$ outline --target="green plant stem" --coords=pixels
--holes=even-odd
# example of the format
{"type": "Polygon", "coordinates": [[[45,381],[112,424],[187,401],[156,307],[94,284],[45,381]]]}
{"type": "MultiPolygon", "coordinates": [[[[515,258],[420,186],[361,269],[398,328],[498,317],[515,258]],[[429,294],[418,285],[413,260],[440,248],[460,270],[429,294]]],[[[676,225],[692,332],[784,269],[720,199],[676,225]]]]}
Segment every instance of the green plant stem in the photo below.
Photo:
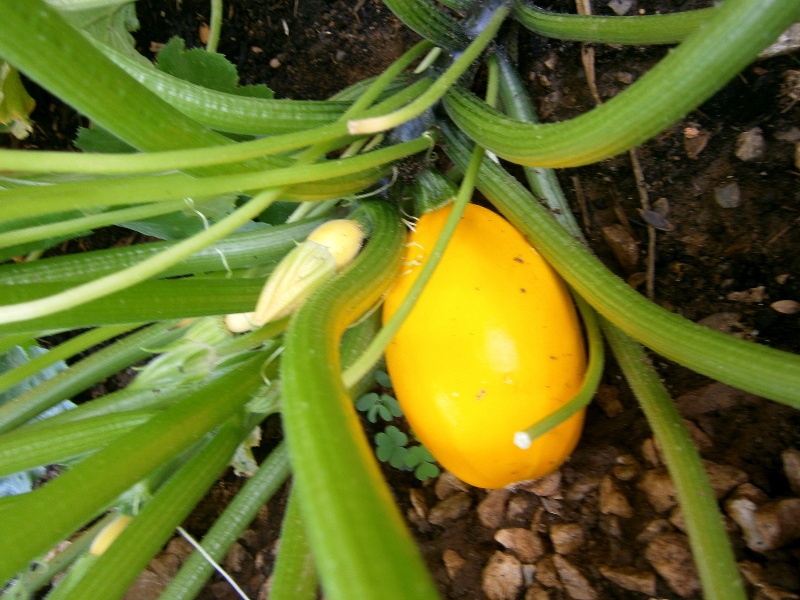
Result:
{"type": "Polygon", "coordinates": [[[460,23],[441,10],[433,3],[428,0],[385,0],[386,6],[408,27],[420,35],[430,40],[438,46],[454,51],[460,51],[467,47],[470,40],[460,23]]]}
{"type": "Polygon", "coordinates": [[[282,193],[282,199],[324,199],[360,190],[374,182],[385,173],[385,165],[429,148],[430,138],[423,137],[345,159],[328,161],[318,164],[299,163],[285,168],[200,178],[182,174],[173,174],[63,183],[44,187],[28,187],[0,191],[0,200],[5,208],[1,220],[9,220],[41,214],[60,213],[66,210],[172,200],[179,198],[206,198],[215,195],[289,186],[296,186],[291,193],[282,193]],[[299,185],[312,182],[322,182],[311,186],[299,185]]]}
{"type": "Polygon", "coordinates": [[[594,397],[604,372],[605,362],[605,355],[603,338],[595,311],[579,296],[575,295],[574,298],[579,309],[584,325],[588,342],[589,361],[581,387],[576,395],[566,404],[554,412],[514,436],[515,444],[525,449],[538,437],[554,428],[587,406],[594,397]]]}
{"type": "Polygon", "coordinates": [[[338,348],[340,335],[345,326],[378,300],[397,272],[402,256],[404,232],[396,212],[386,203],[369,201],[362,206],[373,223],[370,240],[350,267],[311,296],[295,315],[285,337],[285,348],[282,360],[283,418],[302,515],[326,597],[332,600],[357,598],[361,600],[414,598],[420,600],[438,597],[436,589],[383,479],[369,444],[358,422],[353,404],[342,383],[338,348]]]}
{"type": "Polygon", "coordinates": [[[281,530],[279,549],[273,573],[273,578],[270,593],[270,600],[314,600],[317,596],[318,582],[296,494],[292,491],[288,499],[281,530]]]}
{"type": "Polygon", "coordinates": [[[0,582],[5,582],[36,557],[41,555],[93,518],[133,485],[164,464],[193,446],[203,436],[240,411],[262,385],[260,374],[261,360],[255,357],[196,393],[171,407],[144,424],[110,442],[106,447],[85,459],[43,487],[25,495],[22,501],[0,502],[0,516],[4,521],[26,525],[0,530],[0,554],[6,558],[0,564],[0,582]],[[41,515],[48,514],[47,527],[35,527],[41,515]]]}
{"type": "MultiPolygon", "coordinates": [[[[29,332],[35,336],[38,332],[62,327],[71,329],[101,325],[114,325],[134,318],[144,322],[222,315],[249,311],[254,307],[263,286],[263,279],[219,276],[147,281],[96,300],[83,303],[64,312],[47,315],[30,320],[15,322],[0,326],[1,332],[29,332]]],[[[40,297],[44,294],[57,294],[70,284],[62,282],[57,284],[34,284],[9,287],[8,300],[26,300],[40,297]]]]}
{"type": "MultiPolygon", "coordinates": [[[[71,153],[56,151],[40,151],[0,149],[0,170],[42,173],[129,174],[134,173],[162,172],[181,169],[185,170],[233,163],[249,159],[280,154],[323,142],[330,142],[335,148],[354,138],[348,135],[346,123],[336,122],[315,128],[227,145],[143,153],[71,153]]],[[[421,80],[409,86],[376,106],[369,108],[369,103],[376,99],[393,79],[430,44],[421,42],[384,72],[347,112],[354,114],[380,114],[407,103],[430,86],[429,80],[421,80]]]]}
{"type": "Polygon", "coordinates": [[[532,31],[551,38],[610,44],[644,45],[657,44],[670,44],[680,42],[712,18],[715,9],[711,8],[666,14],[634,16],[608,16],[559,14],[543,10],[524,0],[514,0],[514,13],[520,23],[532,31]]]}
{"type": "Polygon", "coordinates": [[[243,426],[243,419],[241,414],[229,419],[219,427],[198,452],[193,456],[162,486],[113,543],[91,566],[84,575],[79,584],[69,592],[64,600],[111,600],[122,597],[128,587],[148,562],[161,548],[226,468],[237,446],[247,434],[243,426]]]}
{"type": "Polygon", "coordinates": [[[131,207],[105,212],[98,214],[63,220],[57,222],[8,231],[0,234],[0,248],[6,248],[25,243],[64,236],[70,236],[99,227],[107,226],[129,221],[144,219],[176,212],[186,207],[185,199],[177,201],[131,207]]]}
{"type": "Polygon", "coordinates": [[[158,254],[123,270],[39,299],[0,307],[0,324],[22,321],[60,312],[129,287],[156,275],[164,270],[230,234],[265,210],[278,196],[280,190],[268,190],[257,195],[243,206],[202,232],[180,242],[158,254]]]}
{"type": "Polygon", "coordinates": [[[132,334],[94,353],[71,367],[0,407],[0,432],[8,431],[22,424],[65,399],[70,398],[97,382],[151,355],[153,348],[163,347],[183,335],[183,328],[175,328],[175,323],[166,322],[148,327],[132,334]]]}
{"type": "Polygon", "coordinates": [[[69,459],[95,450],[121,435],[146,422],[154,415],[155,411],[144,410],[91,417],[68,423],[60,422],[49,427],[46,420],[38,427],[25,427],[0,435],[0,477],[50,464],[62,464],[69,459]]]}
{"type": "Polygon", "coordinates": [[[736,561],[715,498],[714,492],[703,469],[699,454],[672,400],[641,346],[608,321],[603,320],[602,325],[616,358],[648,421],[658,442],[674,485],[680,506],[683,512],[695,562],[702,582],[704,598],[711,600],[744,600],[746,596],[736,565],[736,561]]]}
{"type": "Polygon", "coordinates": [[[36,564],[31,570],[26,572],[5,590],[3,596],[7,596],[11,599],[33,598],[36,591],[52,582],[53,578],[67,568],[81,555],[87,551],[98,534],[118,516],[116,512],[109,512],[81,534],[70,540],[71,543],[46,562],[36,564]]]}
{"type": "Polygon", "coordinates": [[[81,334],[61,344],[50,350],[45,354],[36,357],[10,371],[0,374],[0,393],[1,393],[59,361],[65,360],[90,348],[105,341],[123,334],[140,325],[123,324],[115,326],[100,327],[81,334]]]}
{"type": "Polygon", "coordinates": [[[580,116],[565,122],[550,124],[531,124],[512,119],[492,109],[461,87],[454,87],[445,95],[444,103],[448,113],[456,124],[479,144],[503,158],[519,164],[544,167],[572,167],[591,163],[614,156],[640,144],[676,122],[707,99],[740,71],[791,24],[800,19],[800,3],[783,0],[727,0],[713,11],[712,17],[635,83],[607,102],[580,116]]]}
{"type": "MultiPolygon", "coordinates": [[[[288,477],[290,472],[289,458],[285,443],[281,443],[261,465],[254,475],[248,480],[204,537],[202,541],[203,548],[214,560],[221,561],[232,544],[244,531],[257,515],[259,509],[273,496],[288,477]]],[[[159,600],[189,600],[195,597],[213,571],[213,567],[198,553],[193,553],[183,564],[161,595],[159,600]]]]}
{"type": "Polygon", "coordinates": [[[215,52],[217,51],[221,30],[222,22],[223,4],[222,0],[211,0],[210,6],[211,10],[210,15],[210,20],[208,36],[206,47],[207,52],[215,52]]]}
{"type": "Polygon", "coordinates": [[[352,120],[348,122],[348,129],[351,134],[375,133],[393,128],[418,116],[438,101],[479,56],[494,37],[509,11],[508,7],[500,6],[495,12],[483,30],[475,39],[441,76],[423,93],[407,106],[385,115],[363,119],[352,120]]]}
{"type": "MultiPolygon", "coordinates": [[[[323,219],[316,218],[297,222],[287,225],[279,225],[243,232],[237,232],[198,252],[160,273],[160,277],[171,277],[247,268],[262,264],[276,263],[318,226],[322,223],[323,219]]],[[[28,263],[19,263],[0,265],[0,283],[5,286],[47,282],[52,283],[87,280],[121,270],[174,245],[175,241],[162,241],[51,257],[28,263]]]]}
{"type": "MultiPolygon", "coordinates": [[[[700,326],[649,301],[612,273],[556,222],[524,187],[493,161],[483,161],[477,186],[490,200],[530,241],[576,292],[586,300],[601,314],[633,338],[658,353],[701,374],[762,396],[800,408],[800,357],[792,354],[743,340],[700,326]]],[[[445,123],[442,128],[448,153],[458,166],[465,167],[472,148],[463,135],[445,123]]]]}
{"type": "MultiPolygon", "coordinates": [[[[567,231],[579,240],[583,240],[583,235],[572,213],[553,169],[524,166],[523,170],[530,189],[537,198],[547,206],[554,217],[567,231]]],[[[539,122],[532,108],[532,102],[522,81],[505,50],[501,48],[496,52],[500,76],[500,93],[504,111],[510,116],[523,122],[534,123],[539,122]]]]}

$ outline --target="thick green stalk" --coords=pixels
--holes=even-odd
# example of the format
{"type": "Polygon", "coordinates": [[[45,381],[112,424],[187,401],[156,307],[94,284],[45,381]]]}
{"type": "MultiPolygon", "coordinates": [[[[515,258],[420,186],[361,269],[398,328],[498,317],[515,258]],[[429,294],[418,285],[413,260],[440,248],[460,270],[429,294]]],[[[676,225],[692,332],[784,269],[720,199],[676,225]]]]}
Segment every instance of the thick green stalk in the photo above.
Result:
{"type": "Polygon", "coordinates": [[[307,538],[296,493],[292,491],[287,502],[287,507],[284,514],[280,537],[280,543],[270,590],[270,600],[313,600],[317,598],[318,581],[307,538]]]}
{"type": "Polygon", "coordinates": [[[514,13],[520,23],[534,32],[551,38],[611,44],[645,45],[656,44],[670,44],[680,42],[711,18],[715,8],[666,14],[633,16],[607,16],[564,14],[555,13],[543,10],[524,0],[514,0],[514,13]]]}
{"type": "Polygon", "coordinates": [[[183,174],[172,174],[62,183],[44,187],[36,186],[0,191],[0,201],[3,205],[2,221],[42,214],[63,212],[67,210],[161,201],[195,197],[204,198],[222,194],[298,185],[290,194],[283,194],[282,199],[325,199],[359,191],[378,180],[385,172],[385,165],[429,148],[430,140],[423,136],[413,140],[345,159],[327,161],[315,165],[301,164],[280,169],[198,178],[183,174]],[[310,182],[322,182],[316,185],[299,186],[310,182]]]}
{"type": "MultiPolygon", "coordinates": [[[[263,278],[224,277],[212,278],[203,277],[150,281],[146,281],[123,290],[92,301],[87,301],[66,311],[29,320],[0,325],[0,332],[35,332],[63,327],[71,329],[101,325],[114,325],[134,318],[146,322],[230,314],[249,311],[254,307],[263,284],[263,278]]],[[[4,300],[24,302],[47,295],[55,295],[68,288],[71,282],[61,282],[54,284],[32,284],[9,286],[4,300]]]]}
{"type": "Polygon", "coordinates": [[[50,425],[45,419],[39,427],[31,428],[25,427],[0,435],[0,477],[50,464],[62,464],[69,459],[96,450],[103,445],[149,420],[156,412],[144,410],[92,417],[72,422],[50,425]]]}
{"type": "Polygon", "coordinates": [[[736,560],[710,484],[697,450],[672,400],[641,346],[608,321],[603,320],[602,325],[616,358],[648,421],[658,442],[677,493],[678,500],[683,512],[695,563],[702,583],[704,598],[711,600],[744,600],[746,596],[736,565],[736,560]]]}
{"type": "MultiPolygon", "coordinates": [[[[529,186],[534,195],[548,207],[556,220],[577,239],[583,239],[583,235],[572,213],[553,169],[525,166],[523,170],[529,186]]],[[[500,76],[500,94],[502,99],[504,111],[510,116],[523,122],[534,123],[539,122],[532,108],[532,102],[518,73],[505,50],[501,48],[496,53],[500,76]]]]}
{"type": "Polygon", "coordinates": [[[197,453],[193,456],[162,486],[113,543],[89,568],[77,586],[66,595],[65,600],[111,600],[122,597],[129,586],[152,558],[172,536],[177,528],[226,468],[237,446],[247,434],[243,427],[243,416],[239,414],[230,419],[218,428],[197,453]]]}
{"type": "Polygon", "coordinates": [[[366,118],[354,118],[348,122],[348,130],[353,134],[374,133],[387,130],[398,126],[417,117],[436,103],[456,82],[473,63],[493,40],[509,11],[508,7],[500,6],[494,12],[485,27],[463,52],[458,55],[450,66],[428,89],[409,104],[393,112],[381,116],[366,118]]]}
{"type": "Polygon", "coordinates": [[[285,348],[282,360],[283,418],[303,519],[326,596],[330,599],[384,600],[414,598],[420,600],[438,597],[437,592],[378,467],[371,448],[359,424],[352,401],[342,384],[338,348],[341,331],[378,299],[395,275],[400,264],[405,236],[399,217],[386,203],[372,202],[364,205],[374,223],[371,239],[353,264],[344,272],[314,294],[296,314],[285,336],[285,348]]]}
{"type": "MultiPolygon", "coordinates": [[[[800,357],[792,354],[736,338],[698,325],[647,300],[610,271],[557,223],[524,187],[493,161],[484,161],[477,186],[503,214],[521,231],[576,292],[585,299],[600,313],[630,336],[662,355],[701,374],[768,398],[800,408],[800,357]]],[[[448,153],[459,166],[465,168],[471,147],[462,134],[446,124],[443,128],[448,153]]]]}
{"type": "MultiPolygon", "coordinates": [[[[201,543],[204,549],[215,561],[221,561],[234,541],[238,539],[255,517],[259,509],[274,495],[290,474],[289,456],[285,443],[281,443],[260,466],[258,470],[245,484],[204,537],[201,543]]],[[[213,567],[198,553],[193,553],[183,564],[161,595],[159,600],[189,600],[195,597],[213,571],[213,567]]]]}
{"type": "Polygon", "coordinates": [[[387,7],[408,27],[420,35],[430,40],[436,45],[452,51],[461,51],[469,44],[470,40],[462,25],[439,8],[429,0],[383,0],[387,7]]]}
{"type": "Polygon", "coordinates": [[[53,239],[69,239],[90,231],[95,228],[113,225],[129,221],[141,220],[180,211],[187,206],[185,199],[177,201],[123,208],[94,215],[60,219],[56,222],[33,226],[29,226],[0,233],[0,248],[13,248],[9,253],[20,254],[14,246],[39,241],[47,240],[50,245],[53,239]]]}
{"type": "MultiPolygon", "coordinates": [[[[328,142],[335,148],[355,139],[347,134],[347,127],[343,121],[314,128],[227,145],[143,153],[73,153],[54,151],[40,151],[0,149],[0,170],[43,173],[126,174],[186,170],[232,163],[250,159],[283,154],[322,142],[328,142]]],[[[380,95],[384,86],[376,87],[375,93],[366,92],[349,110],[356,114],[361,113],[365,116],[381,114],[399,107],[414,99],[430,85],[430,80],[420,80],[373,107],[369,107],[369,103],[380,95]]],[[[388,75],[385,85],[398,76],[411,61],[430,44],[419,43],[401,62],[395,64],[380,76],[388,75]]],[[[282,162],[275,160],[275,167],[279,166],[282,162]]]]}
{"type": "Polygon", "coordinates": [[[652,69],[626,90],[589,112],[565,122],[549,124],[529,124],[510,118],[492,109],[464,89],[455,86],[445,97],[446,110],[456,124],[478,143],[503,158],[519,164],[546,167],[570,167],[588,164],[614,156],[640,144],[668,127],[697,107],[740,71],[791,24],[800,19],[800,3],[793,0],[725,0],[707,21],[652,69]]]}
{"type": "MultiPolygon", "coordinates": [[[[246,268],[256,265],[276,262],[318,226],[322,223],[324,219],[309,219],[288,224],[261,228],[250,231],[235,233],[200,251],[161,273],[161,277],[170,277],[246,268]]],[[[0,265],[0,284],[5,286],[43,282],[76,281],[87,280],[123,269],[174,245],[175,241],[161,241],[53,257],[31,262],[0,265]]]]}
{"type": "Polygon", "coordinates": [[[185,331],[181,328],[175,328],[175,323],[168,322],[149,327],[134,333],[98,351],[71,367],[0,407],[0,432],[8,431],[29,420],[65,399],[69,398],[107,377],[151,355],[155,349],[166,345],[182,336],[185,331]]]}
{"type": "Polygon", "coordinates": [[[97,43],[97,47],[114,63],[145,88],[153,92],[170,105],[194,121],[217,130],[246,135],[275,135],[319,127],[333,122],[343,114],[351,103],[342,101],[321,101],[253,98],[216,91],[187,82],[159,70],[147,66],[136,60],[97,43]]]}
{"type": "Polygon", "coordinates": [[[256,357],[140,426],[110,442],[105,448],[90,456],[45,486],[7,503],[0,501],[0,518],[19,525],[0,530],[0,554],[4,559],[0,564],[0,583],[6,582],[33,559],[44,554],[53,546],[100,513],[124,492],[156,469],[196,444],[198,439],[240,411],[262,385],[260,373],[262,359],[256,357]],[[43,514],[49,515],[46,520],[40,519],[43,514]]]}

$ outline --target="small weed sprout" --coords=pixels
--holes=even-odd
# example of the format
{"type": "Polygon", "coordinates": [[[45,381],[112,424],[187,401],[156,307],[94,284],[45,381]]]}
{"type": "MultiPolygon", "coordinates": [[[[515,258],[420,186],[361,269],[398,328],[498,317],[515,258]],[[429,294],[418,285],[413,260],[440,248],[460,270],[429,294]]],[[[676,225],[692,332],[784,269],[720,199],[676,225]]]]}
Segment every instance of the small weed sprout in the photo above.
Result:
{"type": "MultiPolygon", "coordinates": [[[[431,453],[413,437],[416,444],[409,445],[409,436],[394,425],[389,425],[374,436],[377,457],[382,462],[387,463],[398,470],[413,471],[416,478],[423,482],[431,478],[437,477],[441,471],[431,453]]],[[[364,413],[369,422],[376,423],[379,417],[383,422],[390,422],[397,418],[402,417],[402,410],[397,400],[387,393],[370,392],[360,397],[356,404],[356,408],[364,413]]],[[[392,388],[391,380],[385,372],[378,370],[375,375],[376,383],[383,388],[392,388]]]]}

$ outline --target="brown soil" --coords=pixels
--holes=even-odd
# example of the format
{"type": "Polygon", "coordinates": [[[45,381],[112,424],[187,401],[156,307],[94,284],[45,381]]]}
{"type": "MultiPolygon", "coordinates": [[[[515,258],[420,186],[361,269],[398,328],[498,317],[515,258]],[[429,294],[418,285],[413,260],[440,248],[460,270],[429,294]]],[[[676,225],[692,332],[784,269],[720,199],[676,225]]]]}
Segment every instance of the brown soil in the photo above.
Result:
{"type": "MultiPolygon", "coordinates": [[[[455,599],[518,598],[697,598],[692,567],[679,559],[684,538],[671,506],[660,506],[646,491],[660,464],[645,420],[613,363],[605,376],[601,397],[588,411],[585,434],[576,453],[555,479],[508,492],[490,492],[458,485],[447,477],[424,485],[405,472],[383,469],[445,597],[455,599]],[[507,591],[483,591],[495,564],[512,564],[500,579],[507,591]],[[614,581],[613,573],[628,573],[645,587],[635,592],[614,581]],[[532,550],[507,541],[521,529],[532,532],[532,550]],[[674,550],[669,561],[652,557],[658,546],[674,550]],[[515,573],[526,574],[522,584],[514,588],[515,573]]],[[[791,108],[785,90],[786,72],[798,68],[797,55],[756,62],[699,109],[637,150],[651,205],[662,199],[669,230],[656,232],[654,300],[666,308],[748,339],[800,353],[800,314],[782,314],[770,305],[779,300],[800,300],[800,217],[795,142],[800,142],[800,104],[791,108]],[[765,143],[763,154],[747,162],[736,157],[737,137],[758,127],[765,143]],[[732,184],[738,187],[739,201],[722,207],[714,191],[732,184]]],[[[238,66],[243,83],[267,83],[282,98],[324,98],[350,84],[381,71],[416,39],[378,0],[297,0],[253,1],[229,0],[219,50],[238,66]]],[[[800,412],[724,388],[667,361],[654,357],[666,385],[680,404],[706,460],[733,468],[724,498],[746,480],[772,500],[800,495],[789,484],[780,453],[799,447],[800,412]]],[[[583,222],[593,250],[614,270],[644,291],[641,274],[646,270],[648,233],[630,157],[622,155],[591,166],[559,172],[561,183],[583,222]]],[[[548,122],[567,119],[594,107],[581,59],[581,44],[549,40],[531,35],[524,38],[520,56],[539,114],[548,122]]],[[[263,597],[286,494],[271,502],[236,549],[227,566],[252,598],[263,597]]],[[[766,552],[754,552],[744,544],[740,527],[729,521],[738,561],[764,579],[750,590],[752,597],[789,598],[800,593],[800,544],[795,541],[766,552]]],[[[177,34],[197,46],[201,24],[207,22],[207,0],[171,3],[141,0],[136,4],[143,29],[136,35],[143,52],[177,34]]],[[[661,48],[597,46],[594,53],[599,97],[607,100],[653,66],[669,50],[661,48]]],[[[30,142],[43,147],[64,148],[77,119],[42,96],[34,118],[42,124],[55,117],[55,129],[39,128],[30,142]]],[[[230,476],[218,484],[187,525],[191,532],[200,536],[241,484],[230,476]]],[[[707,0],[635,2],[629,13],[684,10],[711,5],[707,0]]],[[[217,579],[204,590],[202,598],[236,598],[226,583],[217,579]]],[[[545,8],[572,12],[572,0],[542,3],[545,8]]],[[[611,14],[603,2],[597,12],[611,14]]]]}

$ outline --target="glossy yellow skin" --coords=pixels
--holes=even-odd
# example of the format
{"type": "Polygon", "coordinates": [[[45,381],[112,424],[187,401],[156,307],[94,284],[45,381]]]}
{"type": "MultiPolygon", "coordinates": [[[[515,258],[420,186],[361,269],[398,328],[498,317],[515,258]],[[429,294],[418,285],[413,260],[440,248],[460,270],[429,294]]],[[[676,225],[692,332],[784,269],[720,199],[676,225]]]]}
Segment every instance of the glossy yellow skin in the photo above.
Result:
{"type": "MultiPolygon", "coordinates": [[[[440,263],[413,310],[386,351],[387,366],[398,400],[415,434],[445,468],[470,485],[486,488],[500,488],[517,481],[539,478],[557,469],[572,453],[582,430],[583,412],[577,414],[523,450],[513,444],[514,434],[553,412],[576,395],[584,375],[586,358],[582,333],[570,295],[557,274],[508,222],[488,209],[469,204],[440,263]]],[[[452,207],[448,206],[423,215],[410,236],[404,270],[388,294],[383,308],[384,323],[396,311],[433,247],[452,207]]]]}

